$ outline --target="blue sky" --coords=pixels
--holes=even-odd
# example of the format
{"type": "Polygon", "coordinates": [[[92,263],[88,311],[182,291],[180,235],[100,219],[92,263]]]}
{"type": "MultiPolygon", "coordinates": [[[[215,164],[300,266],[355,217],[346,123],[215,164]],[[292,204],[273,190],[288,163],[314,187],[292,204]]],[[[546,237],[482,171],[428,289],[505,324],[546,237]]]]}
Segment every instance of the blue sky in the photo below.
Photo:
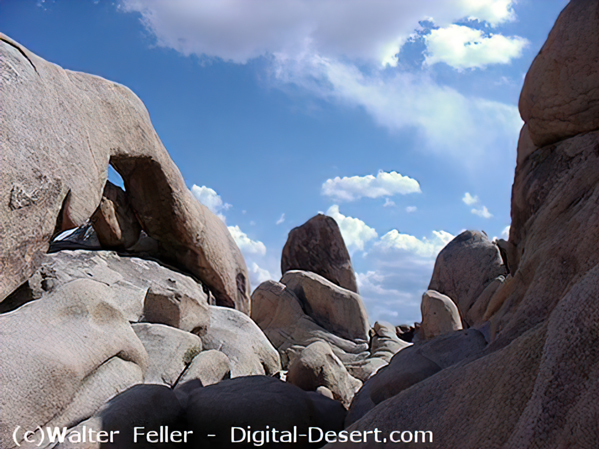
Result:
{"type": "Polygon", "coordinates": [[[18,1],[0,0],[0,30],[42,57],[65,68],[99,75],[130,87],[146,104],[155,127],[194,195],[224,219],[245,255],[254,288],[264,279],[280,277],[280,255],[289,230],[321,211],[337,219],[351,253],[360,288],[372,321],[385,320],[396,324],[420,321],[419,300],[430,279],[435,255],[446,242],[465,229],[484,230],[491,237],[500,237],[510,223],[509,209],[518,134],[521,123],[516,106],[525,73],[567,0],[227,0],[18,1]]]}

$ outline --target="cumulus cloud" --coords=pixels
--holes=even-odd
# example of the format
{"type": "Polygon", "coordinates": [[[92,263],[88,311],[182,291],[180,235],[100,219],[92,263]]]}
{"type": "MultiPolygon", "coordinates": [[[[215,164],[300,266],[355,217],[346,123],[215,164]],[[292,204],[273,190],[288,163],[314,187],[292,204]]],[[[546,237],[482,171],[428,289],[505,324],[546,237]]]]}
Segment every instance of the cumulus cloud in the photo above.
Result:
{"type": "Polygon", "coordinates": [[[285,222],[285,213],[282,213],[281,217],[276,221],[276,225],[279,225],[285,222]]]}
{"type": "Polygon", "coordinates": [[[491,64],[507,64],[513,59],[521,57],[523,49],[529,44],[527,40],[518,36],[507,37],[500,34],[491,34],[487,35],[481,30],[475,29],[461,25],[450,25],[449,27],[435,29],[424,37],[427,48],[425,64],[431,66],[437,63],[445,63],[458,70],[473,68],[482,68],[491,64]]]}
{"type": "Polygon", "coordinates": [[[493,216],[489,211],[486,206],[482,206],[481,208],[473,208],[471,211],[472,214],[479,216],[486,219],[493,217],[493,216]]]}
{"type": "Polygon", "coordinates": [[[279,0],[275,2],[268,0],[230,0],[226,1],[204,0],[120,0],[119,5],[120,10],[139,14],[143,25],[156,37],[156,45],[173,49],[185,55],[195,54],[241,63],[260,56],[277,54],[292,55],[308,51],[330,57],[346,57],[394,64],[399,49],[423,20],[432,20],[438,26],[443,27],[462,19],[468,18],[486,22],[492,26],[514,19],[513,0],[428,0],[420,3],[410,0],[371,0],[367,2],[360,0],[279,0]]]}
{"type": "Polygon", "coordinates": [[[375,243],[374,247],[383,251],[398,250],[402,250],[423,258],[434,258],[438,253],[448,242],[452,240],[454,236],[445,231],[433,231],[431,239],[424,237],[421,239],[409,234],[400,233],[398,230],[394,229],[383,235],[379,241],[375,243]]]}
{"type": "Polygon", "coordinates": [[[223,212],[231,208],[231,204],[225,203],[217,192],[211,188],[204,186],[198,186],[194,184],[191,189],[192,193],[198,201],[199,201],[220,218],[225,222],[225,217],[223,212]]]}
{"type": "Polygon", "coordinates": [[[407,213],[412,213],[416,211],[417,211],[417,207],[415,206],[407,206],[409,207],[405,207],[407,208],[405,209],[407,213]]]}
{"type": "Polygon", "coordinates": [[[411,0],[342,0],[282,0],[275,2],[264,0],[197,1],[193,0],[121,0],[118,5],[121,11],[139,14],[143,24],[156,39],[156,45],[174,49],[184,55],[194,55],[239,63],[263,56],[271,63],[272,82],[281,87],[295,85],[325,99],[364,109],[378,125],[391,130],[416,129],[420,141],[416,144],[430,152],[462,158],[467,153],[469,168],[476,167],[491,148],[515,148],[521,123],[517,107],[474,97],[465,97],[455,90],[438,84],[433,77],[424,72],[414,74],[399,70],[389,71],[375,69],[382,64],[396,65],[399,50],[415,31],[421,31],[421,21],[427,20],[443,30],[459,20],[476,19],[493,27],[515,19],[512,0],[430,0],[419,2],[411,0]]]}
{"type": "Polygon", "coordinates": [[[256,287],[262,283],[268,280],[273,279],[273,277],[270,272],[266,269],[260,267],[256,262],[252,262],[248,269],[250,277],[250,282],[252,286],[256,287]]]}
{"type": "Polygon", "coordinates": [[[338,224],[345,243],[350,251],[355,250],[363,250],[366,243],[378,237],[378,235],[374,228],[369,227],[365,222],[357,218],[346,216],[340,213],[338,205],[333,205],[327,210],[326,214],[334,219],[338,224]]]}
{"type": "Polygon", "coordinates": [[[373,198],[378,198],[384,196],[392,196],[398,194],[406,195],[412,193],[421,193],[419,182],[407,176],[403,176],[395,171],[389,172],[379,171],[376,177],[372,175],[361,176],[357,176],[329,179],[323,183],[321,191],[324,196],[328,196],[339,201],[353,201],[364,197],[373,198]]]}
{"type": "Polygon", "coordinates": [[[468,192],[467,191],[462,199],[462,200],[465,204],[470,206],[475,204],[478,203],[479,199],[477,195],[473,196],[468,192]]]}
{"type": "Polygon", "coordinates": [[[501,236],[502,238],[507,240],[509,237],[510,227],[508,224],[502,231],[501,236]]]}
{"type": "Polygon", "coordinates": [[[384,202],[383,207],[392,207],[396,205],[394,201],[390,200],[389,198],[385,198],[385,204],[384,202]]]}
{"type": "Polygon", "coordinates": [[[233,238],[240,249],[243,253],[264,255],[266,254],[266,246],[260,241],[251,239],[237,226],[229,226],[228,229],[233,238]]]}

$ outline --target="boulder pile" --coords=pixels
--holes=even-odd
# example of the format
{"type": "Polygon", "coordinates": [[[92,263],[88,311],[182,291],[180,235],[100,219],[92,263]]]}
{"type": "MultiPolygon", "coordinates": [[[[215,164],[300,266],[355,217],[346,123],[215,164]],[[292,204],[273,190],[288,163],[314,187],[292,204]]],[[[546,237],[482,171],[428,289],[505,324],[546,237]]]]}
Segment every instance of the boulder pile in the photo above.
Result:
{"type": "MultiPolygon", "coordinates": [[[[290,232],[281,257],[282,279],[263,282],[251,293],[245,261],[223,222],[195,200],[156,134],[142,102],[127,88],[94,76],[65,70],[44,60],[0,33],[0,166],[0,448],[35,447],[46,427],[64,428],[70,438],[59,444],[46,441],[41,447],[67,449],[130,448],[137,427],[147,435],[170,429],[166,441],[138,443],[139,448],[211,447],[247,447],[321,447],[324,439],[313,445],[292,435],[317,427],[324,432],[427,431],[435,437],[426,443],[402,443],[402,447],[480,449],[595,448],[599,439],[599,238],[599,83],[599,7],[596,1],[570,0],[525,78],[519,106],[523,119],[512,196],[509,240],[490,240],[484,232],[463,231],[439,253],[421,304],[422,322],[411,326],[369,321],[345,244],[335,220],[319,214],[290,232]],[[114,442],[78,442],[76,435],[120,434],[114,442]],[[124,178],[124,190],[106,181],[109,164],[124,178]],[[266,428],[279,430],[278,440],[268,439],[266,428]],[[35,431],[26,440],[24,429],[35,431]]],[[[376,447],[398,447],[387,440],[376,447]]],[[[351,447],[372,447],[372,440],[351,447]]],[[[345,442],[326,447],[348,447],[345,442]]]]}

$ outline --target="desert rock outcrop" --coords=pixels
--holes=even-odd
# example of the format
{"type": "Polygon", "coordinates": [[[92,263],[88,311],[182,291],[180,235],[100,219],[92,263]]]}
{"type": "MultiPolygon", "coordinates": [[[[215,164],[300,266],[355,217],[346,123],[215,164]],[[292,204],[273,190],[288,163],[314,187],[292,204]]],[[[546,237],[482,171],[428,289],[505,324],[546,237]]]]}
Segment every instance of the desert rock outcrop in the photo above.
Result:
{"type": "Polygon", "coordinates": [[[219,303],[249,313],[249,278],[243,257],[223,222],[194,198],[153,128],[147,111],[142,102],[126,87],[91,75],[65,70],[42,59],[8,37],[0,34],[0,89],[2,96],[0,147],[0,165],[3,171],[0,181],[0,273],[0,301],[25,282],[38,267],[56,232],[84,224],[100,205],[110,163],[123,179],[130,204],[144,231],[159,242],[165,257],[186,268],[208,285],[219,303]]]}
{"type": "Polygon", "coordinates": [[[483,233],[475,231],[464,231],[456,237],[443,248],[437,257],[428,289],[434,290],[451,298],[456,304],[465,327],[472,325],[474,321],[478,321],[480,317],[469,318],[469,311],[480,296],[487,285],[500,276],[506,275],[507,271],[498,247],[483,233]]]}
{"type": "Polygon", "coordinates": [[[291,230],[282,252],[281,263],[281,274],[291,270],[297,270],[313,272],[341,287],[357,293],[358,288],[350,257],[338,225],[334,219],[322,214],[318,214],[302,225],[291,230]]]}
{"type": "Polygon", "coordinates": [[[519,103],[520,113],[528,128],[532,141],[536,147],[543,147],[576,135],[599,130],[599,79],[597,75],[599,68],[599,4],[591,0],[576,0],[569,3],[559,16],[545,43],[536,57],[526,76],[519,103]]]}

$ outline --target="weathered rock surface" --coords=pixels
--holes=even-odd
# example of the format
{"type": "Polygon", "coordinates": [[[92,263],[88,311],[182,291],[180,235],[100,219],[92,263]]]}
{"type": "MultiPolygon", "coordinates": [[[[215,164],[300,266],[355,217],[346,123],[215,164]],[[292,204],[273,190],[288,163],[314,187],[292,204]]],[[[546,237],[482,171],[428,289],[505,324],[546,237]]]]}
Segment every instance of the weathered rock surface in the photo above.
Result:
{"type": "Polygon", "coordinates": [[[358,288],[350,257],[338,225],[334,219],[322,214],[318,214],[302,225],[291,230],[282,252],[281,263],[281,273],[285,274],[287,271],[294,270],[313,272],[341,287],[357,293],[358,288]]]}
{"type": "Polygon", "coordinates": [[[425,340],[430,340],[440,335],[456,331],[462,329],[460,314],[456,305],[452,299],[447,296],[433,290],[427,290],[422,297],[421,307],[422,321],[420,331],[425,340]]]}
{"type": "Polygon", "coordinates": [[[574,0],[564,10],[541,53],[528,74],[520,106],[536,150],[518,161],[513,188],[508,259],[510,273],[491,297],[484,317],[491,322],[491,341],[480,358],[449,367],[381,403],[352,425],[349,430],[380,428],[384,432],[399,428],[431,430],[436,436],[432,448],[460,447],[465,449],[487,447],[517,449],[551,447],[593,448],[599,436],[597,395],[599,391],[599,331],[599,254],[596,250],[599,239],[597,208],[599,201],[599,132],[593,132],[593,112],[596,108],[593,68],[597,63],[597,2],[574,0]]]}
{"type": "Polygon", "coordinates": [[[311,344],[301,351],[300,355],[290,363],[286,381],[307,391],[316,391],[318,387],[327,387],[332,393],[334,398],[340,401],[345,407],[349,407],[351,400],[358,389],[362,386],[362,382],[354,378],[349,374],[341,361],[332,351],[330,346],[325,341],[318,341],[311,344]]]}
{"type": "Polygon", "coordinates": [[[275,281],[266,281],[256,288],[252,295],[252,318],[280,353],[283,367],[287,367],[290,354],[296,353],[316,341],[326,341],[331,347],[336,356],[340,358],[345,365],[365,359],[369,355],[367,342],[360,341],[356,342],[342,338],[323,328],[304,312],[297,295],[283,284],[275,281]]]}
{"type": "Polygon", "coordinates": [[[545,43],[533,62],[526,76],[519,103],[520,112],[529,129],[531,139],[538,148],[579,134],[599,130],[599,80],[596,75],[599,68],[599,5],[593,0],[574,0],[569,3],[559,16],[545,43]]]}
{"type": "Polygon", "coordinates": [[[154,130],[145,106],[129,89],[96,76],[65,70],[42,59],[5,35],[0,35],[0,89],[2,96],[0,147],[0,164],[2,171],[0,182],[0,268],[0,302],[28,279],[39,266],[55,232],[84,224],[101,203],[109,162],[121,176],[135,214],[146,233],[158,241],[166,257],[189,270],[209,286],[219,304],[232,306],[249,314],[249,279],[243,257],[223,222],[194,198],[154,130]]]}
{"type": "Polygon", "coordinates": [[[14,307],[40,297],[46,292],[50,292],[65,284],[77,279],[92,279],[109,286],[117,300],[116,305],[128,320],[134,322],[140,320],[143,314],[144,302],[148,289],[152,288],[158,291],[168,291],[181,296],[192,298],[205,313],[205,317],[200,317],[201,327],[206,327],[209,322],[209,314],[207,306],[207,297],[201,286],[190,277],[173,269],[168,268],[154,261],[132,257],[122,257],[111,251],[95,251],[78,250],[74,251],[62,251],[45,255],[41,260],[41,266],[25,284],[5,301],[14,307]]]}
{"type": "Polygon", "coordinates": [[[268,375],[276,373],[281,370],[281,364],[279,354],[256,324],[246,315],[236,310],[217,306],[210,306],[210,327],[207,333],[201,337],[205,349],[214,349],[222,352],[229,358],[231,365],[231,377],[236,377],[252,375],[268,375]]]}
{"type": "MultiPolygon", "coordinates": [[[[252,430],[276,429],[280,431],[292,431],[295,425],[299,433],[307,433],[309,427],[320,427],[323,431],[332,430],[342,430],[346,411],[339,402],[329,399],[315,392],[306,392],[295,386],[271,377],[251,376],[226,380],[214,385],[192,390],[189,394],[186,413],[188,429],[193,430],[192,447],[231,448],[231,427],[246,429],[250,426],[252,430]],[[210,438],[206,436],[209,432],[218,436],[210,438]]],[[[298,444],[292,447],[309,447],[306,438],[298,438],[298,444]]],[[[273,444],[271,440],[262,447],[285,447],[289,444],[273,444]]],[[[241,438],[241,432],[238,428],[236,438],[241,438]]],[[[251,442],[245,447],[254,447],[251,442]]],[[[281,442],[281,432],[277,436],[281,442]]]]}
{"type": "Polygon", "coordinates": [[[415,344],[398,352],[391,360],[388,366],[382,368],[368,380],[364,384],[363,388],[356,394],[349,410],[346,425],[352,424],[363,416],[378,404],[394,396],[446,368],[468,359],[474,359],[483,355],[483,350],[487,344],[481,333],[473,329],[469,329],[437,337],[429,342],[415,344]]]}
{"type": "Polygon", "coordinates": [[[102,246],[108,249],[113,248],[117,249],[122,248],[128,248],[134,245],[140,237],[141,227],[130,205],[127,194],[119,187],[114,185],[110,181],[106,181],[102,198],[98,207],[91,217],[91,222],[93,227],[102,246]]]}
{"type": "Polygon", "coordinates": [[[160,285],[153,285],[147,291],[144,299],[143,316],[143,321],[154,323],[164,324],[179,329],[199,335],[203,335],[206,333],[210,323],[210,318],[208,306],[205,302],[181,292],[176,288],[170,286],[160,285]]]}
{"type": "Polygon", "coordinates": [[[468,312],[480,296],[487,285],[499,276],[508,274],[498,247],[483,233],[475,231],[464,231],[456,237],[443,248],[437,257],[428,289],[437,291],[451,298],[456,304],[465,327],[470,326],[481,317],[476,317],[473,321],[469,317],[468,312]]]}
{"type": "Polygon", "coordinates": [[[591,269],[599,263],[599,256],[594,249],[599,239],[599,224],[595,221],[596,205],[599,200],[599,131],[579,136],[539,149],[521,165],[517,166],[512,195],[510,242],[514,247],[514,272],[493,295],[486,313],[492,324],[492,334],[496,345],[500,347],[547,319],[557,304],[572,287],[591,269]]]}
{"type": "Polygon", "coordinates": [[[180,384],[191,381],[195,379],[199,380],[203,386],[211,385],[231,377],[231,364],[228,357],[222,352],[215,350],[208,350],[202,352],[193,358],[190,364],[182,374],[178,382],[180,384]]]}
{"type": "Polygon", "coordinates": [[[16,426],[31,429],[41,426],[70,426],[88,417],[114,394],[142,381],[148,362],[148,354],[125,318],[115,305],[116,299],[109,287],[92,280],[75,280],[14,311],[0,316],[0,406],[2,413],[0,420],[0,447],[12,448],[16,446],[11,437],[16,426]]]}
{"type": "Polygon", "coordinates": [[[346,339],[356,341],[367,341],[369,326],[366,309],[359,295],[336,285],[317,274],[303,271],[288,271],[282,276],[281,283],[294,293],[299,300],[303,310],[318,324],[332,333],[346,339]]]}
{"type": "Polygon", "coordinates": [[[144,383],[161,384],[173,387],[177,382],[180,376],[202,350],[202,343],[199,337],[191,333],[160,324],[138,323],[132,325],[133,330],[141,341],[148,354],[148,367],[144,377],[144,383]]]}
{"type": "Polygon", "coordinates": [[[411,345],[412,344],[400,339],[397,335],[395,327],[389,323],[385,322],[376,322],[370,332],[370,343],[368,358],[347,364],[348,369],[354,377],[364,382],[381,368],[386,365],[397,352],[411,345]]]}

